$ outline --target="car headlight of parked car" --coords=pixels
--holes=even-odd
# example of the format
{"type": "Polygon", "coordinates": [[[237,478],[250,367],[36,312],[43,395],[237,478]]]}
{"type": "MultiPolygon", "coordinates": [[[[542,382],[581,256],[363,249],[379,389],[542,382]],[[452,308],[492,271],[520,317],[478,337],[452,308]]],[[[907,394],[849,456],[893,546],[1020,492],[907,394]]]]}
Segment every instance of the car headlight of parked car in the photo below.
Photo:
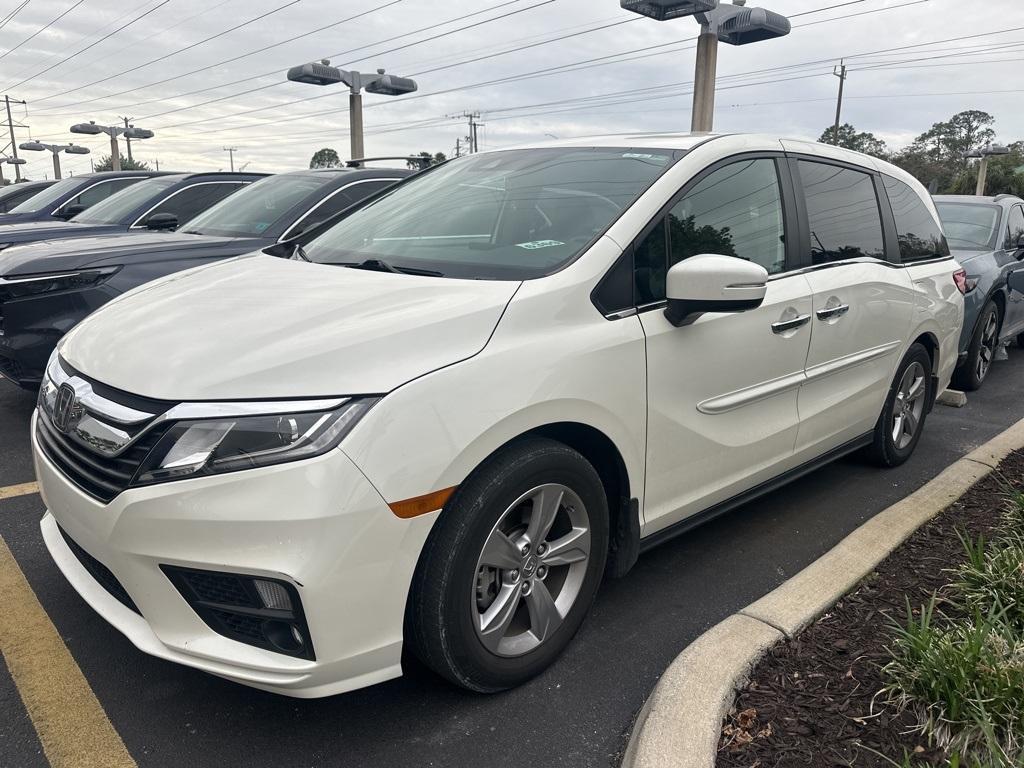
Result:
{"type": "Polygon", "coordinates": [[[121,266],[112,266],[56,273],[0,278],[0,301],[10,300],[35,295],[95,286],[105,281],[119,270],[121,266]]]}
{"type": "Polygon", "coordinates": [[[353,398],[333,410],[210,419],[183,420],[174,423],[151,452],[137,474],[133,485],[146,485],[170,480],[211,475],[289,462],[318,456],[336,447],[375,402],[378,398],[353,398]]]}

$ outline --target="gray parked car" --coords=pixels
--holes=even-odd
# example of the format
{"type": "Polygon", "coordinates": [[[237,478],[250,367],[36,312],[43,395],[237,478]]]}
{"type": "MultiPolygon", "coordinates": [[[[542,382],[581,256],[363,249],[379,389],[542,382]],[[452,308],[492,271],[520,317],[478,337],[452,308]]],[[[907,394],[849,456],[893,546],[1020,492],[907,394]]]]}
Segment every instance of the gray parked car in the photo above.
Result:
{"type": "Polygon", "coordinates": [[[978,389],[986,377],[999,346],[1015,339],[1024,347],[1024,294],[1008,285],[1008,275],[1024,267],[1024,200],[1012,195],[1000,195],[995,197],[946,195],[934,197],[950,248],[967,273],[967,292],[965,296],[965,316],[960,342],[960,363],[953,379],[953,385],[966,392],[978,389]]]}

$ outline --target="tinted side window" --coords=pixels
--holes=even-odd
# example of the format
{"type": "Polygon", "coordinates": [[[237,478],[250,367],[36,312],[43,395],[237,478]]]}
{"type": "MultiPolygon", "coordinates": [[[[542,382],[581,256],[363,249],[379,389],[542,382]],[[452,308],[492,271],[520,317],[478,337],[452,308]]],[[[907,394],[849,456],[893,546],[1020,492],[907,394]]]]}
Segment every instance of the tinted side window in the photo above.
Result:
{"type": "Polygon", "coordinates": [[[85,190],[79,195],[65,203],[61,208],[73,205],[81,205],[86,208],[139,181],[146,177],[128,177],[101,182],[85,190]]]}
{"type": "Polygon", "coordinates": [[[215,183],[197,184],[180,190],[162,202],[138,223],[143,226],[151,216],[161,213],[166,213],[175,215],[180,226],[239,189],[244,185],[236,182],[226,183],[215,183]]]}
{"type": "Polygon", "coordinates": [[[698,182],[670,211],[663,222],[637,247],[635,258],[638,300],[640,304],[663,299],[665,295],[665,273],[672,264],[694,255],[708,253],[734,256],[762,265],[771,275],[785,270],[785,244],[782,201],[775,161],[766,157],[732,163],[711,173],[698,182]]]}
{"type": "Polygon", "coordinates": [[[1019,241],[1024,234],[1024,207],[1017,205],[1010,210],[1008,222],[1008,239],[1006,249],[1016,249],[1019,241]]]}
{"type": "Polygon", "coordinates": [[[312,212],[293,230],[288,233],[289,238],[311,228],[343,210],[386,187],[390,186],[395,182],[385,181],[371,181],[373,182],[357,183],[335,194],[312,212]]]}
{"type": "Polygon", "coordinates": [[[891,177],[882,175],[883,181],[895,219],[902,261],[906,262],[948,255],[949,250],[940,227],[915,190],[905,183],[891,177]]]}
{"type": "Polygon", "coordinates": [[[800,160],[799,170],[806,198],[810,237],[810,250],[814,265],[859,257],[885,258],[882,224],[872,177],[867,173],[827,164],[800,160]]]}

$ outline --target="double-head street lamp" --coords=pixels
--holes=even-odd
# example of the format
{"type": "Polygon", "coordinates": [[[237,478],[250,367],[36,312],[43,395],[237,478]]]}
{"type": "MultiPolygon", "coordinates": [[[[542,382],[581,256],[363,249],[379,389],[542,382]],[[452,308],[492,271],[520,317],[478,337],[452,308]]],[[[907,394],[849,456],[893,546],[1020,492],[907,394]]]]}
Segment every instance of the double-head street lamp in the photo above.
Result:
{"type": "Polygon", "coordinates": [[[70,133],[89,135],[107,134],[110,138],[112,171],[121,171],[120,156],[118,146],[117,137],[122,134],[128,139],[146,139],[154,137],[153,131],[134,127],[130,125],[101,126],[96,124],[94,120],[89,122],[76,124],[70,127],[70,133]]]}
{"type": "MultiPolygon", "coordinates": [[[[0,155],[0,166],[5,163],[17,166],[23,165],[27,162],[24,159],[16,157],[0,155]]],[[[4,185],[5,181],[2,171],[2,167],[0,167],[0,186],[4,185]]],[[[20,181],[20,174],[18,174],[18,178],[20,181]]]]}
{"type": "Polygon", "coordinates": [[[975,159],[980,159],[980,163],[975,195],[982,196],[985,194],[985,189],[987,178],[988,163],[990,158],[996,156],[1006,155],[1011,152],[1007,147],[998,145],[989,145],[981,149],[973,151],[965,156],[968,158],[975,159]]]}
{"type": "Polygon", "coordinates": [[[384,69],[378,69],[375,74],[344,70],[331,66],[329,60],[325,60],[299,65],[288,70],[287,77],[292,81],[322,86],[332,85],[342,83],[349,87],[350,137],[350,153],[352,159],[364,158],[362,107],[362,88],[368,92],[382,95],[397,96],[417,91],[417,84],[413,79],[386,74],[384,69]]]}
{"type": "Polygon", "coordinates": [[[713,129],[717,59],[717,46],[719,41],[738,46],[787,35],[791,28],[789,20],[780,14],[761,8],[746,8],[746,0],[733,0],[733,4],[721,3],[717,0],[620,0],[621,8],[661,21],[692,16],[701,24],[701,33],[698,39],[695,73],[691,130],[695,132],[707,132],[713,129]]]}
{"type": "Polygon", "coordinates": [[[30,141],[19,144],[19,149],[30,151],[50,151],[52,156],[54,175],[55,179],[62,179],[59,157],[60,152],[65,152],[69,154],[85,155],[91,153],[88,148],[72,144],[52,144],[35,141],[30,141]]]}

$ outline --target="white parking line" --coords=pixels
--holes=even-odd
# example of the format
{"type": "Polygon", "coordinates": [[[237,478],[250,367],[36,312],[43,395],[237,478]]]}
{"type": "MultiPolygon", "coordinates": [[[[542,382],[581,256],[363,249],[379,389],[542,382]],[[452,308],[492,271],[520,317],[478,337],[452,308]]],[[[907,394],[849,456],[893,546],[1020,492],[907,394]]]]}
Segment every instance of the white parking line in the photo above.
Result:
{"type": "Polygon", "coordinates": [[[38,484],[34,482],[29,483],[0,487],[0,500],[39,493],[38,484]]]}

